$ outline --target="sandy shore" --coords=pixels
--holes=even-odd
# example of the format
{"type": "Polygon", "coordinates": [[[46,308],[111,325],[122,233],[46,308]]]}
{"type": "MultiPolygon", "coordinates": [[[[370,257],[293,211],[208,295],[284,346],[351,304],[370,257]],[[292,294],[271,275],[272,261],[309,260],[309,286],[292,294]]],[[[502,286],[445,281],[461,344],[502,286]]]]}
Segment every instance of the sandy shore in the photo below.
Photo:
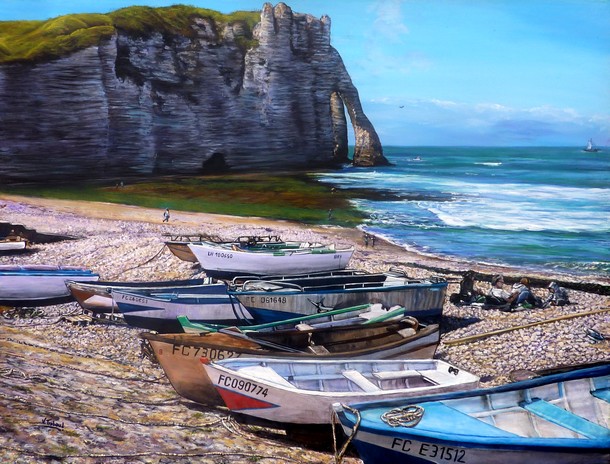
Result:
{"type": "MultiPolygon", "coordinates": [[[[310,463],[333,462],[332,454],[294,445],[279,432],[236,425],[223,410],[206,408],[178,397],[165,378],[161,369],[140,355],[139,330],[106,322],[79,327],[63,320],[66,315],[81,313],[76,302],[18,314],[0,319],[0,456],[3,462],[47,462],[64,458],[63,462],[297,462],[310,463]]],[[[169,224],[163,224],[161,210],[104,204],[4,196],[0,198],[0,220],[22,224],[42,232],[52,232],[78,236],[78,240],[36,245],[33,253],[0,257],[0,264],[48,264],[85,266],[99,273],[103,280],[159,280],[185,278],[201,274],[192,264],[178,260],[164,247],[162,233],[207,233],[227,237],[276,234],[287,240],[321,241],[357,245],[350,267],[382,272],[396,265],[415,277],[441,274],[450,280],[448,294],[457,291],[461,272],[473,267],[483,279],[499,271],[517,278],[524,270],[484,266],[421,256],[379,240],[374,247],[365,247],[359,230],[305,226],[286,222],[172,211],[169,224]]],[[[571,305],[508,313],[471,306],[458,307],[446,302],[441,341],[436,356],[482,377],[482,386],[506,383],[512,370],[537,369],[610,359],[610,341],[595,342],[585,334],[591,328],[610,335],[610,296],[570,289],[571,305]],[[540,324],[491,336],[481,336],[491,331],[536,323],[540,324]],[[469,335],[482,337],[470,342],[454,342],[469,335]]],[[[610,285],[608,279],[598,276],[574,277],[558,275],[539,275],[541,283],[550,279],[610,285]]],[[[356,463],[360,460],[352,456],[344,462],[356,463]]],[[[541,297],[547,293],[542,287],[536,289],[541,297]]]]}

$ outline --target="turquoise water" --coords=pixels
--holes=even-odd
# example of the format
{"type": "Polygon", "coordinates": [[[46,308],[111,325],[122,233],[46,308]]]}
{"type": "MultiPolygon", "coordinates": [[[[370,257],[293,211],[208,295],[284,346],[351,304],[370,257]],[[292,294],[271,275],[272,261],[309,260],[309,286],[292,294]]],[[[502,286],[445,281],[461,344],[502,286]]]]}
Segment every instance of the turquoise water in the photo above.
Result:
{"type": "Polygon", "coordinates": [[[356,206],[370,215],[364,229],[418,252],[436,255],[446,255],[462,260],[517,266],[538,270],[610,276],[610,150],[587,154],[579,148],[551,148],[529,147],[522,148],[440,147],[389,147],[383,151],[393,166],[370,169],[347,166],[340,171],[321,174],[318,178],[342,188],[367,188],[392,193],[392,200],[356,200],[356,206]]]}

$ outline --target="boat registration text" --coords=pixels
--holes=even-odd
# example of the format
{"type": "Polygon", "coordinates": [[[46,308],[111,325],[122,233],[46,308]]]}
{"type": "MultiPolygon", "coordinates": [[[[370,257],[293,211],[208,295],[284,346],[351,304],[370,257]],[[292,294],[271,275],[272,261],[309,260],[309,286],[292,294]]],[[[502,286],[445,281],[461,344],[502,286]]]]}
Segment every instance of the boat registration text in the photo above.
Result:
{"type": "Polygon", "coordinates": [[[440,446],[435,444],[422,442],[412,442],[412,441],[399,438],[393,438],[391,445],[391,449],[413,455],[417,455],[430,458],[434,458],[437,462],[441,461],[446,462],[467,463],[465,450],[444,446],[440,446]]]}
{"type": "Polygon", "coordinates": [[[267,397],[268,393],[268,388],[258,385],[252,382],[239,379],[228,376],[221,374],[218,379],[218,386],[225,387],[242,391],[249,393],[253,393],[258,396],[267,397]]]}
{"type": "Polygon", "coordinates": [[[232,351],[213,348],[182,345],[172,345],[172,355],[180,354],[181,356],[197,358],[204,357],[211,360],[219,360],[231,358],[238,358],[242,354],[232,351]]]}

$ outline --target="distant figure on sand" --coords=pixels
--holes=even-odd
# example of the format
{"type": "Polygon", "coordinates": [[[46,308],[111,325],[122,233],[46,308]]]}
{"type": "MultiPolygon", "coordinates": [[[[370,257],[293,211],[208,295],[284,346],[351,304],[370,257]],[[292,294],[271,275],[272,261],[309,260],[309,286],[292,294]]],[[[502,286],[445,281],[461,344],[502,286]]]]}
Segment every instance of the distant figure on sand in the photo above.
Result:
{"type": "Polygon", "coordinates": [[[570,304],[567,290],[563,287],[561,287],[555,282],[551,282],[548,287],[549,295],[545,301],[542,307],[546,307],[550,305],[557,306],[562,306],[568,304],[570,304]]]}
{"type": "Polygon", "coordinates": [[[163,222],[168,222],[170,218],[170,213],[168,208],[166,208],[163,214],[163,222]]]}

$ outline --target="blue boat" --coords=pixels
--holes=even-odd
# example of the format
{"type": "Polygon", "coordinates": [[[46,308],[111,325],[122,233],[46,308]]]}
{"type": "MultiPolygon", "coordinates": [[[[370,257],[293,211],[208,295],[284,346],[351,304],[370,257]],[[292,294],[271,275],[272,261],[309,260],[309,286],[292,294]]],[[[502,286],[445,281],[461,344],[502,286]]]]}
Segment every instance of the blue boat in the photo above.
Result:
{"type": "Polygon", "coordinates": [[[333,407],[344,431],[354,445],[365,464],[439,463],[500,464],[523,462],[541,464],[608,464],[610,460],[610,362],[584,367],[486,389],[397,400],[362,403],[350,405],[335,403],[333,407]]]}
{"type": "Polygon", "coordinates": [[[71,293],[65,283],[70,280],[89,281],[99,281],[99,275],[86,268],[70,266],[40,265],[0,265],[0,306],[20,307],[27,306],[43,306],[74,301],[71,293]]]}

